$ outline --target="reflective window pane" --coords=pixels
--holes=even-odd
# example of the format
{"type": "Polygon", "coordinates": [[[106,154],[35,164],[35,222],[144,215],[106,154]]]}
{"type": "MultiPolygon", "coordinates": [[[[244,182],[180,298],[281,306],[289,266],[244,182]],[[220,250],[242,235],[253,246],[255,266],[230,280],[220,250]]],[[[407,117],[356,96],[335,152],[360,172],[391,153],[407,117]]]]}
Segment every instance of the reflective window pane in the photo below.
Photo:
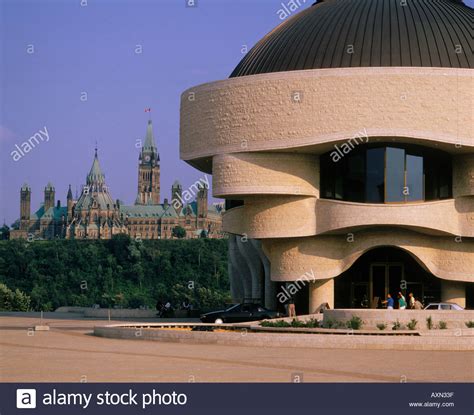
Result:
{"type": "Polygon", "coordinates": [[[348,158],[347,161],[346,170],[344,175],[345,181],[344,185],[345,189],[345,200],[356,202],[365,202],[365,180],[366,176],[365,167],[365,156],[364,152],[359,152],[348,158]]]}
{"type": "Polygon", "coordinates": [[[384,203],[384,160],[385,148],[375,148],[373,149],[368,149],[366,157],[366,201],[370,203],[384,203]]]}
{"type": "Polygon", "coordinates": [[[451,197],[452,193],[451,191],[452,187],[451,180],[451,171],[449,171],[444,167],[446,166],[440,166],[439,169],[440,172],[439,177],[439,199],[443,199],[451,197]]]}
{"type": "Polygon", "coordinates": [[[404,189],[405,187],[405,152],[403,149],[387,147],[386,150],[386,181],[385,202],[401,202],[405,201],[404,189]]]}
{"type": "Polygon", "coordinates": [[[344,200],[344,192],[343,179],[342,175],[340,175],[335,178],[335,195],[334,197],[335,199],[344,200]]]}
{"type": "Polygon", "coordinates": [[[441,151],[416,145],[386,144],[381,143],[376,147],[372,145],[358,147],[340,157],[337,162],[333,160],[332,153],[327,153],[321,156],[321,197],[355,202],[380,203],[394,203],[452,198],[452,161],[450,155],[441,151]]]}
{"type": "Polygon", "coordinates": [[[407,190],[406,201],[419,201],[424,199],[424,186],[423,163],[423,159],[421,156],[407,155],[406,158],[406,186],[407,190]]]}

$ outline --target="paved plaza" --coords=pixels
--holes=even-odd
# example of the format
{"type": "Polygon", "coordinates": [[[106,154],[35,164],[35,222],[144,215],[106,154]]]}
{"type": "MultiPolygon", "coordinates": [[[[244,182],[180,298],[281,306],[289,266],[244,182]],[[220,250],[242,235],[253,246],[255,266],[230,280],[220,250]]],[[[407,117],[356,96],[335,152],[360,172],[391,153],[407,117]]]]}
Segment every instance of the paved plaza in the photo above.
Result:
{"type": "Polygon", "coordinates": [[[108,324],[107,320],[57,319],[44,318],[52,329],[44,332],[28,330],[40,321],[36,318],[13,315],[0,317],[0,340],[1,382],[8,382],[218,382],[289,382],[296,376],[307,382],[459,382],[474,381],[472,352],[358,350],[294,348],[272,348],[191,344],[98,338],[91,335],[92,326],[108,324]]]}

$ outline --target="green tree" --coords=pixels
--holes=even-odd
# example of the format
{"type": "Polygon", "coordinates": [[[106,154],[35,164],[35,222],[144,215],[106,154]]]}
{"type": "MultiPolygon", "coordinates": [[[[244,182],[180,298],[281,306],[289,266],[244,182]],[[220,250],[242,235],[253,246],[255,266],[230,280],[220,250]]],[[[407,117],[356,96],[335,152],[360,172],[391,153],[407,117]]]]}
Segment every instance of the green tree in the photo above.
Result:
{"type": "Polygon", "coordinates": [[[185,237],[186,235],[186,231],[183,227],[179,226],[175,226],[172,231],[172,236],[180,239],[185,237]]]}
{"type": "Polygon", "coordinates": [[[17,288],[14,292],[4,284],[0,284],[0,311],[29,311],[30,307],[31,300],[29,296],[24,293],[17,288]]]}
{"type": "MultiPolygon", "coordinates": [[[[229,283],[227,275],[227,241],[207,238],[187,240],[183,239],[134,241],[125,235],[119,235],[110,240],[104,241],[61,240],[28,242],[20,240],[0,241],[0,281],[14,292],[18,289],[32,300],[29,307],[35,310],[53,310],[61,306],[90,306],[97,303],[104,307],[119,305],[126,307],[155,306],[157,300],[170,300],[174,305],[186,299],[196,305],[211,307],[223,305],[229,297],[229,283]]],[[[4,301],[10,301],[8,295],[4,301]]]]}
{"type": "Polygon", "coordinates": [[[10,236],[10,227],[9,229],[8,225],[4,224],[0,229],[0,240],[8,240],[10,236]]]}

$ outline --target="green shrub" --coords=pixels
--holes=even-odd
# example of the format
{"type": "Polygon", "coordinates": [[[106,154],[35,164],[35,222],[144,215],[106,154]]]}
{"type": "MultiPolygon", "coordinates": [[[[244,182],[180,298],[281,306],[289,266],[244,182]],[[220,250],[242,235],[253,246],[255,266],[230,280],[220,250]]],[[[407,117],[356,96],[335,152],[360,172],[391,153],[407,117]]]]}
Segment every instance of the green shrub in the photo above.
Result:
{"type": "Polygon", "coordinates": [[[447,329],[447,322],[443,321],[439,321],[438,325],[439,329],[447,329]]]}
{"type": "Polygon", "coordinates": [[[474,321],[469,321],[465,322],[466,327],[469,328],[474,328],[474,321]]]}
{"type": "Polygon", "coordinates": [[[429,330],[433,329],[433,321],[431,316],[430,316],[426,319],[426,323],[428,330],[429,330]]]}
{"type": "Polygon", "coordinates": [[[298,328],[306,327],[306,326],[305,322],[302,321],[295,318],[291,321],[291,327],[298,328]]]}
{"type": "Polygon", "coordinates": [[[379,323],[375,326],[380,330],[385,330],[387,326],[385,323],[379,323]]]}
{"type": "Polygon", "coordinates": [[[358,316],[354,316],[354,314],[351,319],[346,323],[347,327],[347,328],[357,330],[361,329],[363,323],[362,319],[358,316]]]}
{"type": "Polygon", "coordinates": [[[329,319],[325,321],[324,326],[326,328],[335,328],[336,324],[336,321],[329,319]]]}
{"type": "Polygon", "coordinates": [[[337,329],[346,329],[348,326],[349,321],[347,322],[345,322],[337,320],[327,320],[324,324],[324,328],[337,329]]]}
{"type": "Polygon", "coordinates": [[[286,321],[282,320],[280,320],[273,323],[274,324],[273,327],[291,327],[291,324],[286,321]]]}
{"type": "Polygon", "coordinates": [[[309,328],[319,328],[320,326],[320,322],[317,320],[313,318],[312,318],[306,321],[306,327],[309,328]]]}
{"type": "Polygon", "coordinates": [[[260,326],[265,327],[291,327],[290,323],[287,322],[283,320],[275,321],[270,321],[267,320],[260,322],[260,326]]]}
{"type": "Polygon", "coordinates": [[[416,327],[418,322],[416,319],[411,319],[409,323],[407,325],[408,329],[411,330],[415,330],[416,327]]]}
{"type": "Polygon", "coordinates": [[[392,330],[401,330],[402,328],[402,326],[398,319],[397,318],[396,322],[393,323],[392,330]]]}
{"type": "Polygon", "coordinates": [[[320,322],[317,320],[312,318],[306,321],[299,320],[295,318],[290,323],[286,321],[282,320],[274,321],[265,320],[260,322],[260,326],[265,327],[283,327],[304,328],[316,328],[320,327],[320,322]]]}

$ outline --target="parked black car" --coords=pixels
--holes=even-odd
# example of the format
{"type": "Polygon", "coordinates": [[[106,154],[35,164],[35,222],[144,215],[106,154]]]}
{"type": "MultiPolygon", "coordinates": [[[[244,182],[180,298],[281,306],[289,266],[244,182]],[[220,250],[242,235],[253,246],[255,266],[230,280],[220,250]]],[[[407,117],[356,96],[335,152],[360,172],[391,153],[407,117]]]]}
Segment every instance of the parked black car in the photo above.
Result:
{"type": "Polygon", "coordinates": [[[204,314],[200,316],[200,320],[204,323],[216,323],[216,324],[241,322],[252,321],[281,317],[285,317],[283,315],[275,311],[269,310],[258,304],[236,304],[224,310],[215,311],[204,314]]]}

